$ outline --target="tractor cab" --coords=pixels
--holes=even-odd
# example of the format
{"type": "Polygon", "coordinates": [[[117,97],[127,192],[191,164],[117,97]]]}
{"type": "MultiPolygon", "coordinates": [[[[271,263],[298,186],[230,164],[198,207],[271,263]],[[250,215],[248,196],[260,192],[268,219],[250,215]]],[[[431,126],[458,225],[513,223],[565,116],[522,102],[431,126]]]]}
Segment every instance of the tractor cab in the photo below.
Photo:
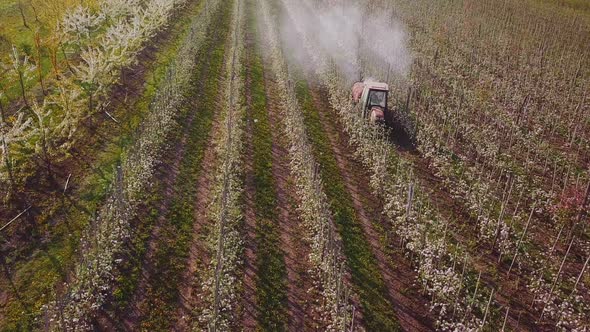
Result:
{"type": "Polygon", "coordinates": [[[353,88],[353,99],[360,105],[364,118],[369,118],[371,122],[382,124],[385,122],[385,114],[387,111],[388,85],[384,83],[372,82],[357,82],[353,88]],[[362,93],[358,93],[362,90],[362,93]]]}

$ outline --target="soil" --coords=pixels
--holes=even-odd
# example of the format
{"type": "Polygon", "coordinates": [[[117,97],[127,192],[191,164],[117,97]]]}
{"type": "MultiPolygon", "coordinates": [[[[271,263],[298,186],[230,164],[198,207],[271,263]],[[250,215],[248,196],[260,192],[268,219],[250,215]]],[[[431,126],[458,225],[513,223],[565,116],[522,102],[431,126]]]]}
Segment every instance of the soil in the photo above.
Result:
{"type": "MultiPolygon", "coordinates": [[[[26,223],[16,221],[11,227],[14,233],[8,246],[2,248],[2,252],[8,252],[12,251],[11,255],[17,255],[18,259],[11,262],[11,266],[26,258],[36,249],[40,249],[39,243],[51,242],[51,236],[49,232],[39,234],[42,230],[31,231],[30,227],[40,227],[38,219],[49,220],[52,225],[63,221],[70,207],[78,206],[76,198],[80,196],[79,183],[84,182],[86,175],[96,173],[95,165],[100,152],[105,150],[124,130],[123,125],[128,114],[132,114],[135,103],[140,99],[144,91],[145,76],[147,71],[153,66],[160,45],[170,43],[176,35],[169,29],[160,31],[144,49],[137,55],[138,63],[130,68],[123,69],[118,84],[112,87],[110,103],[105,110],[118,120],[121,124],[117,124],[104,112],[100,112],[82,122],[77,134],[75,144],[70,151],[70,156],[57,161],[53,161],[51,165],[53,179],[49,181],[44,163],[36,157],[38,166],[34,171],[33,175],[27,179],[19,195],[16,199],[0,208],[0,219],[9,220],[25,208],[30,205],[31,209],[24,215],[29,224],[28,228],[26,223]],[[43,237],[43,241],[31,239],[31,234],[36,234],[43,237]],[[71,175],[68,190],[64,192],[64,188],[67,178],[71,175]]],[[[182,11],[177,11],[174,15],[180,16],[182,11]]]]}
{"type": "Polygon", "coordinates": [[[206,171],[216,169],[217,159],[217,155],[215,151],[214,138],[220,131],[221,124],[219,118],[215,117],[213,121],[211,133],[204,154],[199,178],[196,183],[197,193],[194,210],[193,239],[190,246],[186,269],[183,274],[182,281],[179,286],[180,299],[179,308],[177,313],[178,319],[173,331],[189,331],[193,328],[190,323],[196,320],[195,314],[195,309],[204,308],[205,304],[205,294],[201,286],[204,282],[204,274],[208,269],[211,259],[211,254],[206,246],[206,241],[207,229],[214,224],[206,212],[214,197],[212,195],[215,173],[206,171]]]}
{"type": "MultiPolygon", "coordinates": [[[[296,195],[290,174],[288,144],[281,135],[284,131],[279,110],[275,107],[280,104],[272,87],[277,85],[270,76],[269,71],[265,71],[264,78],[267,101],[267,111],[272,134],[272,171],[275,189],[280,247],[283,253],[286,270],[287,320],[287,330],[292,331],[307,331],[318,330],[319,320],[312,310],[312,304],[320,302],[316,293],[307,291],[312,289],[312,280],[309,273],[311,269],[308,258],[310,250],[309,245],[304,239],[304,231],[295,206],[296,195]]],[[[242,325],[245,330],[252,330],[256,328],[256,258],[256,215],[254,199],[256,190],[254,183],[252,154],[253,117],[250,113],[247,121],[246,170],[245,188],[246,192],[246,220],[245,224],[246,248],[244,311],[242,325]]],[[[246,45],[249,52],[257,52],[253,37],[247,33],[246,45]]],[[[252,104],[251,95],[247,94],[248,106],[252,104]]],[[[246,79],[246,91],[250,91],[248,87],[251,81],[246,79]]]]}
{"type": "MultiPolygon", "coordinates": [[[[510,279],[505,278],[508,271],[506,264],[497,264],[499,256],[497,251],[493,251],[490,245],[480,241],[477,245],[477,250],[470,250],[478,254],[469,257],[478,271],[482,271],[481,281],[491,289],[495,289],[494,301],[503,305],[509,305],[510,309],[506,325],[516,331],[543,331],[543,325],[536,321],[535,311],[530,306],[533,300],[533,295],[526,289],[527,284],[521,280],[520,273],[513,268],[510,279]]],[[[474,227],[477,223],[465,210],[459,201],[453,199],[447,189],[443,187],[442,180],[432,173],[428,166],[428,161],[422,158],[415,152],[399,151],[406,160],[411,161],[414,167],[414,173],[422,184],[421,187],[427,188],[429,197],[435,208],[445,219],[456,223],[452,226],[454,239],[459,243],[467,244],[479,231],[474,227]]]]}
{"type": "MultiPolygon", "coordinates": [[[[68,215],[71,209],[81,210],[90,217],[91,213],[80,204],[81,185],[89,175],[102,171],[95,168],[100,152],[103,152],[125,132],[127,120],[134,112],[134,105],[140,100],[145,90],[146,73],[154,66],[156,55],[161,47],[173,41],[177,34],[172,28],[161,30],[144,48],[137,56],[138,61],[134,66],[122,70],[118,84],[112,87],[110,104],[104,109],[120,122],[116,123],[104,112],[99,112],[81,123],[73,146],[69,155],[51,163],[51,177],[48,176],[44,162],[37,157],[35,161],[36,167],[31,171],[32,175],[25,181],[24,187],[10,202],[3,202],[0,209],[0,220],[9,220],[25,208],[31,206],[30,210],[9,227],[10,241],[1,243],[0,255],[11,255],[9,263],[5,264],[3,269],[5,280],[12,280],[15,266],[28,259],[38,250],[45,251],[52,241],[51,227],[60,223],[68,223],[68,215]],[[69,177],[68,187],[65,191],[65,184],[69,177]]],[[[7,302],[14,295],[6,288],[0,286],[0,298],[5,298],[7,302]]],[[[176,17],[182,15],[182,11],[178,10],[172,15],[176,17]]],[[[189,0],[187,6],[191,6],[197,0],[189,0]]],[[[68,267],[60,265],[60,270],[68,267]]]]}
{"type": "MultiPolygon", "coordinates": [[[[287,272],[288,327],[289,331],[309,331],[317,328],[318,324],[314,320],[314,315],[312,311],[312,303],[319,303],[319,299],[313,297],[314,293],[307,292],[312,288],[312,279],[309,273],[311,269],[308,258],[310,253],[309,243],[305,243],[304,238],[305,233],[302,222],[298,216],[295,204],[296,200],[295,186],[290,178],[289,155],[288,148],[283,135],[284,129],[281,123],[280,110],[276,109],[274,105],[280,105],[275,92],[267,87],[268,106],[268,112],[273,134],[272,157],[273,164],[272,171],[275,182],[277,201],[279,212],[280,246],[283,250],[287,272]]],[[[267,86],[277,86],[278,84],[268,77],[266,77],[267,86]]]]}
{"type": "Polygon", "coordinates": [[[163,184],[164,191],[162,195],[163,198],[158,207],[158,217],[147,243],[147,251],[142,261],[141,266],[142,270],[138,286],[132,298],[128,314],[122,321],[127,330],[136,330],[140,323],[143,311],[142,307],[144,304],[147,285],[152,279],[153,274],[158,272],[153,269],[152,262],[157,251],[158,247],[161,243],[159,237],[162,227],[166,227],[169,209],[172,201],[177,194],[175,190],[176,180],[180,172],[180,165],[186,150],[186,144],[193,121],[196,114],[192,113],[187,120],[181,137],[170,151],[171,155],[166,160],[158,169],[158,173],[157,177],[163,184]]]}
{"type": "MultiPolygon", "coordinates": [[[[219,116],[213,114],[213,119],[210,134],[204,149],[204,154],[200,167],[199,176],[196,183],[197,192],[194,208],[194,216],[192,240],[190,244],[189,255],[184,273],[178,286],[180,295],[178,309],[176,315],[176,321],[173,331],[191,331],[196,325],[199,313],[208,306],[207,298],[210,294],[203,288],[211,265],[212,257],[215,253],[207,246],[208,238],[212,232],[212,228],[216,226],[216,221],[212,220],[208,212],[215,198],[214,191],[216,172],[221,162],[217,150],[222,128],[225,124],[219,116]]],[[[222,85],[224,78],[219,78],[215,84],[222,85]]],[[[218,105],[219,109],[223,109],[224,105],[218,105]]],[[[205,81],[203,76],[198,82],[205,81]]],[[[218,93],[223,93],[221,88],[218,93]]],[[[206,90],[198,88],[199,91],[206,90]]],[[[204,326],[199,326],[204,330],[204,326]]]]}
{"type": "MultiPolygon", "coordinates": [[[[148,309],[147,291],[152,283],[156,282],[159,273],[154,268],[154,259],[161,245],[165,245],[159,236],[165,233],[169,216],[169,211],[173,201],[179,194],[177,190],[177,179],[180,173],[181,164],[185,156],[187,145],[195,119],[198,115],[194,104],[188,107],[192,111],[182,121],[183,125],[180,135],[174,139],[175,143],[169,147],[157,170],[155,177],[160,184],[157,188],[163,191],[157,207],[157,219],[146,244],[147,249],[140,266],[141,270],[138,284],[132,297],[129,306],[122,315],[121,321],[125,329],[131,331],[138,330],[142,321],[148,309]]],[[[190,330],[191,326],[186,326],[193,318],[194,299],[193,288],[197,280],[195,272],[200,263],[206,260],[202,227],[207,221],[204,212],[209,202],[205,202],[209,197],[211,178],[214,173],[201,171],[196,185],[198,189],[195,205],[195,221],[193,225],[194,238],[190,248],[186,271],[183,276],[184,282],[178,285],[180,292],[180,301],[177,316],[179,317],[175,327],[179,331],[190,330]]],[[[209,137],[201,166],[201,170],[211,168],[215,159],[214,155],[213,134],[218,131],[219,124],[214,119],[213,128],[209,137]]],[[[110,330],[103,320],[101,320],[102,329],[106,331],[110,330]]],[[[196,103],[201,98],[197,97],[189,103],[196,103]]],[[[206,75],[206,70],[201,72],[202,76],[206,75]]],[[[204,82],[202,78],[197,82],[204,82]]],[[[203,91],[199,87],[196,91],[203,91]]]]}
{"type": "MultiPolygon", "coordinates": [[[[242,317],[241,324],[245,331],[250,331],[255,330],[257,326],[256,279],[258,272],[256,261],[256,225],[255,198],[254,167],[253,152],[252,95],[249,93],[251,84],[250,74],[251,70],[249,61],[245,61],[246,73],[245,87],[246,95],[247,113],[245,136],[244,171],[245,175],[244,180],[244,232],[244,278],[243,283],[244,291],[242,299],[242,317]]],[[[254,43],[250,33],[246,33],[245,48],[246,52],[254,52],[254,43]]]]}
{"type": "MultiPolygon", "coordinates": [[[[347,144],[348,140],[338,122],[334,120],[335,111],[323,111],[331,110],[326,92],[316,85],[310,90],[315,105],[319,112],[324,129],[328,135],[339,169],[345,182],[346,187],[353,199],[354,208],[376,259],[389,295],[390,300],[398,317],[401,328],[406,331],[434,331],[434,318],[428,310],[428,299],[412,289],[417,276],[411,265],[403,255],[395,253],[391,257],[385,252],[381,239],[382,233],[374,226],[375,221],[381,227],[386,228],[387,224],[381,215],[382,207],[378,199],[372,194],[367,181],[369,176],[361,164],[354,160],[354,149],[347,144]]],[[[310,82],[318,81],[311,78],[310,82]]]]}

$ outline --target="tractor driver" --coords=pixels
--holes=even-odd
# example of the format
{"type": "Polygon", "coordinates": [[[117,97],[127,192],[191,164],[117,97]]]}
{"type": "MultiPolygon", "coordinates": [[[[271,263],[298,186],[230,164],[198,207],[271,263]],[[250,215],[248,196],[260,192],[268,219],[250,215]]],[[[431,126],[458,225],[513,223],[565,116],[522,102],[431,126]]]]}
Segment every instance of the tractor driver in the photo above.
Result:
{"type": "Polygon", "coordinates": [[[373,90],[370,95],[370,101],[369,105],[372,106],[379,106],[383,108],[385,108],[386,107],[385,102],[386,104],[385,98],[386,100],[386,93],[385,91],[373,90]]]}

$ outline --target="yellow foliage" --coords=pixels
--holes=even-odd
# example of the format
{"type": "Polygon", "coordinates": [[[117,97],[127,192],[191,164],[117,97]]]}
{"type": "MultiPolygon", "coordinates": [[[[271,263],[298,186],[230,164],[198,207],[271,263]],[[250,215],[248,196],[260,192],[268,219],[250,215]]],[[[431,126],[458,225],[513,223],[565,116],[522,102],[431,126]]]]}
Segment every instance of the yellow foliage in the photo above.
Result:
{"type": "Polygon", "coordinates": [[[37,13],[38,17],[49,30],[54,30],[66,11],[70,8],[81,4],[93,8],[97,8],[98,4],[98,0],[27,0],[32,9],[37,13]]]}

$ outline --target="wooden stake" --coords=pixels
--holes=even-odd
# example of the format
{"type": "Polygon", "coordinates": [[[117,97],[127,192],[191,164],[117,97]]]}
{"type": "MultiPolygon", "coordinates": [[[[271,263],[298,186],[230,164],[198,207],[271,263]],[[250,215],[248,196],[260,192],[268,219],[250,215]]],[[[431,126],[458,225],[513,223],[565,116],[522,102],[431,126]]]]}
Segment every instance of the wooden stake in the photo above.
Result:
{"type": "Polygon", "coordinates": [[[486,321],[489,309],[490,304],[494,293],[494,289],[492,289],[488,302],[486,306],[485,312],[482,324],[481,325],[480,329],[483,329],[484,326],[486,321]]]}
{"type": "Polygon", "coordinates": [[[536,201],[532,208],[526,225],[524,230],[517,244],[517,245],[513,259],[509,268],[509,270],[507,273],[507,277],[509,276],[514,263],[515,263],[521,243],[527,231],[535,209],[536,201]]]}
{"type": "Polygon", "coordinates": [[[507,321],[509,310],[509,306],[508,308],[507,306],[506,311],[502,327],[501,331],[504,332],[505,330],[505,326],[507,321]]]}
{"type": "Polygon", "coordinates": [[[64,187],[63,194],[65,194],[68,188],[68,186],[70,179],[72,175],[72,174],[71,172],[68,176],[64,187]]]}
{"type": "Polygon", "coordinates": [[[0,232],[7,228],[7,227],[15,221],[21,216],[28,211],[31,207],[31,205],[21,212],[7,223],[3,226],[0,228],[0,232]]]}
{"type": "Polygon", "coordinates": [[[589,255],[584,264],[582,269],[579,274],[575,284],[570,295],[571,297],[575,291],[579,282],[581,279],[590,260],[590,255],[589,255]]]}
{"type": "MultiPolygon", "coordinates": [[[[552,284],[549,295],[549,301],[553,293],[556,285],[563,268],[566,259],[570,251],[572,245],[576,237],[572,237],[572,240],[571,240],[565,255],[564,256],[560,265],[559,271],[558,272],[552,284]]],[[[542,311],[541,314],[540,318],[543,319],[544,313],[546,309],[547,303],[545,303],[542,311]]]]}

